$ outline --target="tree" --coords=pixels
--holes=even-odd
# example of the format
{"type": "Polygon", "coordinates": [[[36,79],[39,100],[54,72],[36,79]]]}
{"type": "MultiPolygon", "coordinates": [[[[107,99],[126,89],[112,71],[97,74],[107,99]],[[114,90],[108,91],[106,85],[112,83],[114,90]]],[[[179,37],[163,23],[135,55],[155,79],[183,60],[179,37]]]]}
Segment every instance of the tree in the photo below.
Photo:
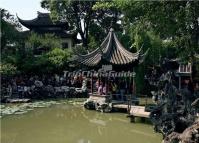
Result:
{"type": "MultiPolygon", "coordinates": [[[[179,57],[182,59],[187,61],[190,57],[193,57],[194,53],[198,53],[199,51],[199,2],[195,1],[152,1],[148,2],[140,1],[133,1],[129,0],[125,1],[119,0],[113,0],[116,4],[121,10],[123,14],[123,21],[125,30],[131,37],[133,43],[133,47],[140,47],[144,42],[144,47],[150,47],[150,51],[144,65],[158,65],[159,59],[158,52],[162,58],[165,57],[174,58],[179,57]]],[[[139,75],[137,75],[137,84],[139,81],[139,85],[143,85],[143,80],[141,78],[146,71],[147,70],[143,68],[142,64],[137,70],[139,75]]],[[[141,86],[138,88],[142,90],[143,86],[141,86]]]]}
{"type": "Polygon", "coordinates": [[[136,29],[132,28],[132,31],[131,36],[133,40],[133,46],[132,48],[136,49],[136,50],[142,46],[144,51],[147,51],[145,50],[149,49],[148,55],[146,57],[143,63],[135,68],[136,73],[136,84],[137,90],[139,93],[146,94],[151,94],[147,91],[150,91],[149,86],[144,84],[147,84],[144,82],[146,82],[144,78],[147,73],[152,72],[150,71],[156,68],[154,67],[159,67],[159,66],[161,62],[161,58],[163,54],[164,44],[160,37],[156,35],[153,31],[145,31],[144,29],[140,29],[137,27],[136,29]]]}
{"type": "Polygon", "coordinates": [[[95,3],[95,1],[85,1],[77,0],[79,1],[67,0],[58,1],[50,0],[44,0],[41,2],[41,6],[50,10],[52,18],[58,20],[67,20],[70,24],[70,26],[75,26],[74,28],[78,31],[81,37],[83,44],[84,47],[88,48],[88,36],[89,26],[91,22],[93,19],[94,14],[95,14],[92,8],[95,3]]]}
{"type": "Polygon", "coordinates": [[[62,48],[62,43],[61,39],[56,36],[53,34],[47,34],[41,35],[33,32],[31,33],[30,34],[28,38],[27,43],[29,43],[31,47],[27,47],[29,48],[33,47],[32,51],[33,50],[39,50],[37,49],[41,48],[47,52],[48,51],[54,48],[62,48]]]}
{"type": "Polygon", "coordinates": [[[75,28],[80,35],[83,43],[83,47],[86,47],[87,51],[89,49],[89,45],[94,45],[88,43],[92,42],[93,44],[93,40],[101,42],[105,37],[104,37],[108,32],[111,26],[112,25],[117,31],[120,27],[120,24],[117,23],[120,15],[120,13],[117,8],[113,5],[112,6],[111,1],[102,1],[98,2],[94,0],[89,1],[85,1],[77,0],[79,1],[71,0],[56,1],[52,0],[44,0],[41,2],[41,6],[50,10],[51,11],[51,15],[53,19],[60,20],[67,20],[70,24],[70,26],[75,28]]]}
{"type": "Polygon", "coordinates": [[[13,65],[9,63],[1,63],[0,66],[0,74],[5,75],[13,75],[17,72],[17,68],[13,65]]]}
{"type": "Polygon", "coordinates": [[[26,56],[17,60],[17,66],[19,70],[24,72],[26,73],[31,72],[40,74],[45,72],[47,73],[58,72],[62,70],[63,68],[68,66],[68,63],[72,53],[70,50],[71,49],[62,49],[62,43],[61,39],[57,37],[53,34],[50,34],[40,35],[32,32],[29,36],[26,42],[30,44],[32,46],[27,47],[26,50],[26,56]],[[42,49],[42,52],[38,54],[41,54],[36,56],[35,57],[35,53],[39,53],[36,51],[42,49]]]}
{"type": "Polygon", "coordinates": [[[21,30],[21,27],[17,19],[6,10],[0,8],[1,18],[0,16],[1,22],[0,20],[1,32],[1,59],[0,70],[1,74],[8,75],[14,74],[19,71],[16,70],[18,70],[16,65],[19,57],[19,52],[21,52],[23,48],[22,42],[20,41],[24,41],[21,39],[23,38],[19,31],[21,30]]]}
{"type": "Polygon", "coordinates": [[[136,23],[143,23],[146,31],[150,29],[152,30],[164,40],[168,40],[172,41],[178,51],[180,57],[187,57],[194,54],[194,53],[199,51],[199,24],[199,2],[195,1],[153,1],[149,2],[139,1],[127,1],[115,0],[116,4],[121,8],[125,18],[124,18],[126,23],[129,23],[129,25],[133,25],[136,23]]]}
{"type": "Polygon", "coordinates": [[[47,73],[56,73],[61,72],[66,68],[68,67],[69,61],[71,57],[72,53],[71,53],[70,49],[69,49],[54,48],[49,51],[40,55],[40,56],[35,57],[35,56],[26,57],[22,63],[21,61],[20,67],[18,66],[22,72],[29,73],[34,73],[38,74],[47,73]]]}
{"type": "Polygon", "coordinates": [[[66,66],[66,63],[67,65],[71,57],[72,53],[73,52],[69,49],[65,49],[55,48],[54,49],[50,51],[46,54],[48,58],[48,60],[53,66],[54,64],[54,67],[58,68],[66,66]]]}
{"type": "Polygon", "coordinates": [[[93,6],[93,10],[95,10],[96,14],[96,19],[98,26],[99,24],[101,28],[104,29],[105,33],[108,33],[110,29],[110,27],[114,28],[116,32],[117,31],[122,31],[121,22],[120,24],[121,20],[122,14],[120,9],[119,9],[114,1],[110,0],[111,1],[103,0],[101,1],[95,2],[97,3],[93,6]]]}
{"type": "MultiPolygon", "coordinates": [[[[1,23],[0,21],[1,27],[1,49],[3,54],[4,52],[5,54],[6,50],[10,50],[12,49],[8,49],[11,45],[11,47],[15,45],[15,48],[20,42],[20,40],[21,36],[19,32],[20,29],[21,31],[21,27],[17,19],[7,11],[8,10],[2,9],[0,7],[1,19],[1,23]]],[[[12,50],[14,50],[13,48],[12,50]]]]}

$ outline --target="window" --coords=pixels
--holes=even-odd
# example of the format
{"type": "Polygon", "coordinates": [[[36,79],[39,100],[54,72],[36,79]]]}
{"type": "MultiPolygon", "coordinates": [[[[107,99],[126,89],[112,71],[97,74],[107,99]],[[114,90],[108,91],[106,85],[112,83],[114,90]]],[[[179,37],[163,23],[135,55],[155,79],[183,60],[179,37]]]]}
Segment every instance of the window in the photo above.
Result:
{"type": "Polygon", "coordinates": [[[64,49],[69,48],[68,43],[66,42],[64,43],[62,43],[62,48],[64,49]]]}

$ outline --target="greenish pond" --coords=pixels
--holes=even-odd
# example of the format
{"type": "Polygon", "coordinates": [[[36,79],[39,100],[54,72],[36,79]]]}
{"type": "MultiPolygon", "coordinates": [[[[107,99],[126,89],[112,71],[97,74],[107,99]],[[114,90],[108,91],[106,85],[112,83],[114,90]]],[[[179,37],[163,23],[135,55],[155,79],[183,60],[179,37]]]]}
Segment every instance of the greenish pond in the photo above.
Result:
{"type": "Polygon", "coordinates": [[[84,109],[81,105],[61,104],[57,104],[49,107],[43,108],[37,108],[25,114],[17,115],[8,115],[2,118],[1,119],[1,143],[161,143],[162,136],[160,134],[154,133],[152,126],[148,124],[138,123],[130,123],[128,118],[126,118],[124,113],[102,113],[88,110],[84,109]]]}

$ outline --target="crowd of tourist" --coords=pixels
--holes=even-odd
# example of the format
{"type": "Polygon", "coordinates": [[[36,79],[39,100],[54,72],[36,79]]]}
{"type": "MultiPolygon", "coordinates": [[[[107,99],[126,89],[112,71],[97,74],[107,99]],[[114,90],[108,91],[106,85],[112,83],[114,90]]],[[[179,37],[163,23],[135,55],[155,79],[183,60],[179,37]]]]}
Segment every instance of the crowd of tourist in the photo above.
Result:
{"type": "Polygon", "coordinates": [[[108,79],[92,78],[94,79],[83,77],[85,76],[77,76],[65,77],[64,75],[60,75],[54,74],[56,75],[44,75],[40,76],[34,75],[20,75],[9,77],[2,76],[2,84],[1,88],[2,92],[2,97],[1,99],[3,100],[7,98],[20,98],[39,99],[43,99],[51,97],[64,97],[62,98],[71,97],[86,97],[88,94],[88,92],[92,92],[91,90],[98,93],[98,95],[103,95],[110,94],[114,95],[113,98],[121,100],[126,100],[125,94],[131,94],[133,90],[132,81],[131,79],[113,78],[108,79]],[[91,86],[93,86],[93,89],[91,89],[91,86]],[[91,82],[92,79],[92,84],[91,82]]]}
{"type": "Polygon", "coordinates": [[[86,78],[82,77],[74,77],[68,78],[55,74],[57,75],[45,75],[41,76],[31,75],[30,76],[26,75],[22,75],[10,77],[2,77],[1,94],[2,92],[2,100],[6,98],[25,98],[36,99],[50,97],[54,97],[63,96],[61,97],[76,96],[73,94],[80,92],[86,92],[86,78]]]}
{"type": "MultiPolygon", "coordinates": [[[[133,84],[133,80],[130,78],[97,78],[89,79],[83,76],[77,76],[65,77],[64,75],[60,75],[54,74],[56,75],[44,75],[40,76],[32,75],[21,75],[10,77],[2,77],[1,94],[2,92],[1,99],[3,100],[7,98],[19,98],[40,99],[51,98],[51,97],[55,98],[60,97],[64,98],[71,97],[87,97],[88,92],[97,92],[98,95],[104,95],[111,94],[113,99],[122,100],[127,100],[126,95],[132,94],[136,90],[133,84]],[[92,84],[91,82],[92,79],[92,84]]],[[[194,86],[188,82],[182,85],[182,90],[184,101],[189,102],[193,101],[193,99],[197,98],[199,94],[199,86],[197,82],[194,86]]],[[[159,92],[153,99],[158,102],[160,99],[164,98],[163,94],[168,92],[166,86],[165,87],[160,94],[159,92]]],[[[175,92],[181,93],[177,91],[177,87],[175,92]]]]}
{"type": "Polygon", "coordinates": [[[101,80],[97,79],[95,83],[95,85],[94,85],[97,90],[98,95],[104,95],[111,94],[113,99],[120,100],[127,100],[127,97],[124,95],[127,95],[132,94],[132,93],[135,88],[132,87],[134,87],[131,79],[127,78],[111,78],[113,79],[109,78],[110,79],[106,78],[108,79],[103,79],[101,80]]]}

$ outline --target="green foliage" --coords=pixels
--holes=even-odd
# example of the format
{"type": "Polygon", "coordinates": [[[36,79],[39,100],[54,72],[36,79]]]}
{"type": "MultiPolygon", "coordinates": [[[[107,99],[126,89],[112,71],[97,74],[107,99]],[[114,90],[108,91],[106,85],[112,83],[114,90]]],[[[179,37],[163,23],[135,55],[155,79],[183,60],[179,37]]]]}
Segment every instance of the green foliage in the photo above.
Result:
{"type": "Polygon", "coordinates": [[[27,53],[27,56],[23,58],[19,54],[15,55],[10,55],[3,59],[4,63],[6,63],[7,64],[2,64],[2,69],[1,69],[3,74],[14,74],[17,70],[17,72],[19,71],[22,73],[34,73],[38,74],[47,73],[60,72],[65,68],[67,68],[70,61],[70,59],[72,55],[72,53],[70,49],[66,49],[54,48],[48,52],[38,56],[34,56],[32,53],[30,54],[27,53]],[[10,73],[9,72],[10,69],[10,73]]]}
{"type": "Polygon", "coordinates": [[[0,23],[1,29],[1,74],[9,75],[16,74],[14,73],[18,72],[17,65],[20,53],[22,56],[23,47],[22,43],[23,39],[23,37],[20,33],[21,27],[17,19],[6,10],[0,8],[1,19],[0,23]]]}
{"type": "Polygon", "coordinates": [[[53,34],[51,34],[39,35],[35,33],[31,33],[29,37],[28,42],[29,43],[35,47],[33,48],[39,48],[37,47],[42,48],[42,47],[45,48],[47,50],[49,50],[55,48],[61,48],[62,46],[62,44],[60,43],[62,43],[60,38],[57,37],[53,34]]]}
{"type": "Polygon", "coordinates": [[[93,6],[93,10],[98,10],[99,9],[103,10],[112,9],[116,9],[117,7],[117,5],[112,1],[102,1],[100,2],[95,2],[97,3],[93,6]]]}
{"type": "Polygon", "coordinates": [[[55,35],[47,34],[43,36],[33,33],[31,33],[30,38],[29,36],[28,42],[36,47],[43,47],[47,49],[46,52],[36,57],[33,53],[33,49],[29,47],[25,50],[25,57],[20,53],[22,52],[18,50],[15,54],[3,55],[2,58],[4,63],[7,63],[4,65],[3,63],[2,71],[4,74],[8,74],[15,73],[11,71],[17,70],[23,73],[37,73],[35,74],[49,73],[58,72],[62,70],[66,67],[67,67],[69,61],[72,54],[72,52],[68,49],[61,49],[61,40],[54,36],[55,35]],[[9,73],[9,69],[10,71],[11,73],[9,73]],[[10,65],[10,70],[9,68],[10,65]]]}
{"type": "Polygon", "coordinates": [[[125,34],[121,32],[116,32],[116,34],[119,40],[124,47],[125,48],[129,50],[131,50],[128,48],[130,48],[132,44],[132,40],[130,36],[127,34],[125,34]]]}
{"type": "MultiPolygon", "coordinates": [[[[199,19],[198,21],[199,13],[199,2],[195,1],[151,1],[147,2],[143,1],[121,0],[116,0],[108,1],[104,0],[100,1],[80,1],[64,0],[60,1],[48,0],[42,0],[41,6],[50,10],[51,12],[51,17],[55,20],[66,20],[70,23],[70,27],[77,30],[79,33],[83,42],[83,46],[87,49],[79,48],[78,52],[82,51],[87,54],[87,50],[91,51],[99,46],[106,35],[111,25],[117,31],[121,31],[116,34],[126,49],[132,46],[131,52],[135,52],[143,45],[144,52],[149,48],[150,50],[144,64],[136,69],[137,73],[136,81],[138,84],[137,90],[142,91],[144,83],[144,74],[149,66],[159,65],[161,58],[167,57],[168,58],[175,58],[179,57],[185,60],[187,60],[196,53],[199,53],[199,45],[198,41],[199,37],[199,19]],[[125,31],[125,34],[121,33],[122,29],[125,31]]],[[[12,65],[16,65],[16,67],[22,71],[40,71],[44,72],[48,71],[60,70],[64,68],[68,63],[70,61],[71,51],[60,49],[61,45],[61,41],[53,35],[48,35],[42,36],[32,33],[28,40],[36,48],[41,47],[46,48],[46,52],[47,52],[38,57],[34,57],[31,48],[25,50],[25,58],[21,55],[20,47],[12,46],[18,51],[14,53],[2,55],[3,60],[12,65]]],[[[1,9],[2,19],[1,17],[2,35],[2,50],[6,49],[6,45],[17,43],[20,36],[16,36],[18,26],[15,18],[5,11],[1,9]]]]}
{"type": "Polygon", "coordinates": [[[115,31],[122,31],[122,26],[120,22],[121,22],[121,20],[122,14],[120,10],[117,6],[115,2],[111,0],[110,1],[104,0],[96,2],[94,6],[93,7],[94,12],[95,10],[96,15],[95,20],[96,20],[95,24],[98,24],[101,28],[107,35],[108,31],[109,33],[110,27],[114,28],[115,31]]]}
{"type": "Polygon", "coordinates": [[[65,65],[68,61],[71,56],[72,52],[71,53],[70,49],[63,49],[65,50],[58,48],[56,48],[51,51],[47,53],[47,56],[50,63],[56,67],[61,67],[65,65]]]}
{"type": "Polygon", "coordinates": [[[105,31],[103,27],[102,29],[102,26],[98,24],[94,23],[92,23],[90,24],[89,33],[89,42],[92,42],[90,41],[95,40],[97,42],[98,46],[99,46],[104,39],[107,33],[105,31]]]}
{"type": "Polygon", "coordinates": [[[54,20],[67,20],[73,28],[75,28],[79,33],[83,42],[83,46],[87,48],[88,40],[88,36],[89,26],[95,13],[94,12],[92,9],[92,8],[95,3],[95,1],[80,1],[64,0],[60,1],[48,0],[44,0],[41,2],[41,6],[44,8],[46,8],[51,11],[51,15],[54,20]]]}
{"type": "Polygon", "coordinates": [[[134,37],[134,43],[133,45],[138,48],[139,47],[141,47],[141,44],[143,44],[143,47],[144,51],[149,48],[150,49],[146,58],[143,64],[142,64],[137,67],[136,68],[136,74],[137,72],[136,79],[137,91],[140,93],[147,94],[143,92],[147,92],[148,88],[145,86],[144,77],[145,73],[147,73],[148,69],[152,67],[160,64],[161,56],[163,52],[162,50],[164,45],[161,39],[151,31],[146,31],[148,32],[141,31],[143,32],[136,33],[134,37]],[[138,44],[139,46],[137,46],[138,44]]]}
{"type": "Polygon", "coordinates": [[[88,49],[90,51],[92,51],[99,47],[100,44],[98,40],[97,42],[94,37],[95,36],[89,36],[89,40],[88,49]]]}
{"type": "Polygon", "coordinates": [[[13,65],[9,63],[3,63],[1,64],[0,65],[0,74],[5,75],[13,75],[17,73],[17,68],[13,65]]]}
{"type": "Polygon", "coordinates": [[[21,51],[18,51],[17,54],[13,55],[10,55],[5,58],[5,61],[15,64],[18,70],[22,71],[20,72],[31,73],[35,73],[39,74],[47,72],[47,73],[55,71],[55,72],[60,70],[61,67],[63,67],[63,61],[60,60],[66,60],[67,62],[67,58],[60,59],[61,56],[63,56],[63,53],[61,47],[61,39],[60,39],[52,34],[39,35],[35,33],[31,33],[27,40],[27,42],[30,46],[25,48],[25,56],[21,55],[21,51]],[[33,51],[38,49],[41,48],[44,50],[42,54],[38,56],[35,56],[33,51]],[[56,60],[57,58],[57,62],[56,60]]]}
{"type": "MultiPolygon", "coordinates": [[[[81,45],[83,44],[79,44],[75,46],[76,47],[72,49],[72,51],[74,54],[75,55],[82,54],[83,55],[88,53],[88,50],[86,49],[84,49],[86,48],[81,45]]],[[[89,50],[92,50],[90,51],[94,50],[90,48],[89,50]]]]}
{"type": "Polygon", "coordinates": [[[151,1],[147,2],[143,1],[121,0],[113,0],[117,7],[122,11],[123,15],[122,23],[127,35],[131,36],[132,47],[131,51],[135,52],[138,49],[143,45],[144,50],[150,48],[148,55],[143,65],[140,66],[136,69],[137,73],[136,82],[138,87],[138,91],[142,91],[144,87],[143,86],[143,73],[146,73],[147,67],[150,66],[155,66],[159,65],[161,59],[165,57],[170,58],[175,58],[179,57],[183,60],[189,60],[194,54],[199,52],[199,35],[196,33],[199,33],[199,20],[198,22],[199,14],[199,3],[195,1],[151,1]]]}
{"type": "Polygon", "coordinates": [[[27,58],[22,62],[21,63],[18,68],[20,68],[20,70],[26,73],[37,73],[37,74],[41,73],[41,71],[45,68],[46,70],[47,66],[47,62],[46,58],[45,58],[43,56],[39,57],[35,58],[37,57],[31,57],[27,59],[27,58]]]}
{"type": "Polygon", "coordinates": [[[145,71],[144,73],[145,69],[143,68],[146,68],[142,65],[141,65],[135,69],[136,75],[135,79],[136,87],[136,92],[139,93],[143,93],[144,83],[144,77],[145,71]]]}
{"type": "Polygon", "coordinates": [[[19,30],[21,30],[21,27],[17,19],[6,10],[0,8],[0,12],[1,16],[0,15],[1,21],[0,20],[1,32],[1,46],[2,54],[10,52],[16,51],[16,49],[20,46],[22,37],[20,34],[19,30]]]}
{"type": "Polygon", "coordinates": [[[71,57],[72,53],[69,49],[64,49],[64,50],[59,48],[55,48],[51,50],[50,51],[39,56],[34,57],[36,56],[29,57],[24,60],[24,62],[21,62],[21,66],[20,67],[22,71],[27,72],[35,73],[39,74],[44,73],[48,73],[59,72],[63,70],[63,69],[67,67],[71,57]]]}
{"type": "Polygon", "coordinates": [[[142,23],[145,25],[143,29],[147,30],[151,29],[155,34],[160,36],[161,39],[165,40],[170,39],[173,44],[178,51],[179,57],[186,57],[193,56],[193,53],[199,52],[199,42],[198,44],[199,35],[196,33],[199,33],[199,26],[198,28],[199,23],[198,19],[199,15],[199,3],[195,1],[152,1],[148,2],[140,1],[133,1],[129,0],[125,1],[118,0],[114,0],[115,2],[122,11],[124,15],[124,20],[127,24],[134,25],[138,23],[142,23]]]}
{"type": "Polygon", "coordinates": [[[121,30],[120,25],[122,25],[117,23],[121,14],[115,6],[115,4],[110,1],[103,1],[99,2],[95,1],[80,1],[64,0],[60,1],[48,0],[43,0],[40,5],[44,8],[46,8],[51,11],[51,15],[54,20],[65,20],[69,22],[70,23],[70,27],[74,28],[80,34],[83,45],[86,49],[87,50],[93,45],[93,40],[98,41],[100,41],[104,39],[104,35],[106,35],[109,31],[111,24],[113,28],[117,30],[121,30]],[[89,42],[92,42],[92,43],[89,44],[89,42]]]}

